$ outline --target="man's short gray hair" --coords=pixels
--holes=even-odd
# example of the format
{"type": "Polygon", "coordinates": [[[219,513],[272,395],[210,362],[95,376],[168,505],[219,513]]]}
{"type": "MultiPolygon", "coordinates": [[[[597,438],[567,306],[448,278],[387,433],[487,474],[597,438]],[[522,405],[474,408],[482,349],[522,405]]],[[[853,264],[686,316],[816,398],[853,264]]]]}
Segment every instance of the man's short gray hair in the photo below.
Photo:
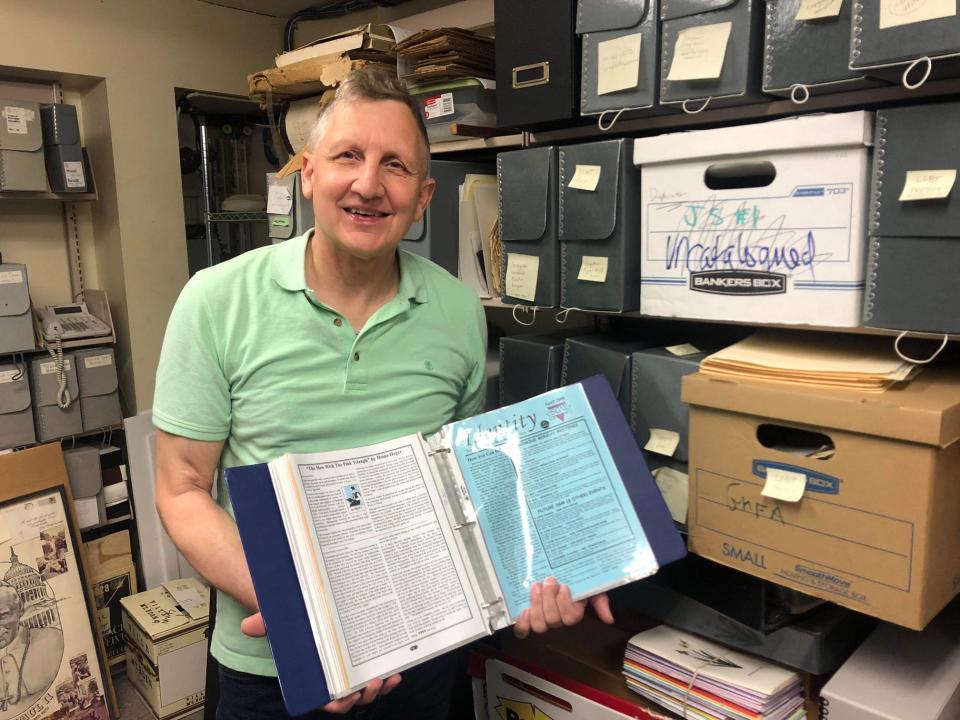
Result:
{"type": "Polygon", "coordinates": [[[369,101],[392,100],[404,104],[410,111],[415,121],[419,136],[421,148],[422,177],[428,177],[430,169],[430,149],[427,131],[418,103],[410,94],[401,80],[394,74],[369,67],[363,67],[352,71],[342,80],[336,90],[333,99],[321,108],[307,142],[307,149],[314,151],[325,133],[330,115],[336,106],[359,101],[369,101]]]}

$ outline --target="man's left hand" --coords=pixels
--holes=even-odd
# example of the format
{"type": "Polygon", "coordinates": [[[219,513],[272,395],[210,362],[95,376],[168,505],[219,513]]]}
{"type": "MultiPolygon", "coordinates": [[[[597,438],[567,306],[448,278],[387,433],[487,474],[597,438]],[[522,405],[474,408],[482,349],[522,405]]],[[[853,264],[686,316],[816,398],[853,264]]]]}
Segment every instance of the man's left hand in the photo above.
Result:
{"type": "Polygon", "coordinates": [[[541,583],[535,583],[531,586],[530,607],[522,612],[514,626],[514,634],[520,638],[526,637],[530,632],[543,633],[550,628],[575,625],[581,621],[588,603],[593,607],[600,620],[610,625],[614,621],[606,592],[580,601],[573,601],[569,587],[565,585],[560,585],[554,577],[548,577],[541,583]]]}

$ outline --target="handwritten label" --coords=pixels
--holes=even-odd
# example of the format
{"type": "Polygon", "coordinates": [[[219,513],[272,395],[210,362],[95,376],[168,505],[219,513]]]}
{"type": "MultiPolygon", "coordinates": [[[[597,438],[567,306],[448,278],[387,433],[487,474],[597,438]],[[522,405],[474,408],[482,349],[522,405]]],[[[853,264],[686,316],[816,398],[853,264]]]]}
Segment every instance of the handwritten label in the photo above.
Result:
{"type": "Polygon", "coordinates": [[[15,379],[19,377],[21,380],[24,374],[17,370],[8,370],[0,372],[0,384],[6,384],[14,382],[15,379]]]}
{"type": "Polygon", "coordinates": [[[84,357],[84,369],[90,369],[112,365],[112,356],[109,354],[105,354],[101,355],[84,357]]]}
{"type": "Polygon", "coordinates": [[[601,175],[602,166],[596,165],[583,165],[577,164],[575,170],[574,175],[568,183],[568,187],[591,192],[595,191],[601,175]]]}
{"type": "Polygon", "coordinates": [[[955,182],[957,174],[957,169],[948,169],[946,170],[915,170],[907,171],[903,188],[898,200],[904,202],[946,198],[950,193],[955,182]]]}
{"type": "Polygon", "coordinates": [[[68,161],[63,163],[65,183],[68,188],[83,188],[86,184],[84,171],[82,162],[74,161],[68,161]]]}
{"type": "Polygon", "coordinates": [[[288,188],[282,185],[270,185],[268,190],[267,213],[272,214],[283,215],[289,213],[291,209],[293,200],[291,193],[288,188]]]}
{"type": "Polygon", "coordinates": [[[883,29],[948,17],[953,17],[957,15],[957,0],[880,0],[879,29],[883,29]]]}
{"type": "Polygon", "coordinates": [[[5,106],[3,112],[6,122],[6,130],[8,134],[28,134],[28,122],[34,119],[36,113],[25,108],[13,106],[5,106]]]}
{"type": "Polygon", "coordinates": [[[645,450],[665,456],[672,457],[679,445],[680,439],[679,433],[669,430],[657,428],[649,428],[650,438],[644,447],[645,450]]]}
{"type": "Polygon", "coordinates": [[[23,272],[19,270],[7,271],[0,272],[0,285],[5,284],[20,284],[24,282],[23,272]]]}
{"type": "Polygon", "coordinates": [[[516,253],[508,253],[507,258],[506,283],[506,295],[531,302],[535,299],[540,257],[516,253]]]}
{"type": "Polygon", "coordinates": [[[602,95],[637,87],[639,80],[640,52],[641,48],[642,34],[636,33],[598,43],[597,94],[602,95]]]}
{"type": "Polygon", "coordinates": [[[689,478],[687,474],[669,467],[664,466],[653,471],[655,480],[672,518],[676,523],[686,524],[689,499],[689,478]]]}
{"type": "Polygon", "coordinates": [[[581,266],[577,278],[579,280],[597,282],[602,283],[606,281],[608,266],[608,257],[594,256],[583,256],[581,266]]]}
{"type": "MultiPolygon", "coordinates": [[[[40,364],[40,371],[41,375],[46,375],[56,373],[56,361],[48,361],[40,364]]],[[[71,369],[70,360],[66,358],[63,361],[63,367],[64,371],[68,371],[71,369]]]]}
{"type": "Polygon", "coordinates": [[[788,502],[798,502],[802,497],[805,491],[807,478],[806,474],[768,466],[766,474],[766,480],[761,493],[764,496],[788,502]]]}
{"type": "Polygon", "coordinates": [[[665,350],[678,357],[683,357],[699,353],[701,351],[693,345],[688,343],[666,347],[665,350]]]}
{"type": "Polygon", "coordinates": [[[801,0],[800,6],[795,17],[796,21],[818,19],[838,16],[842,6],[843,0],[801,0]]]}
{"type": "Polygon", "coordinates": [[[726,22],[685,28],[679,32],[674,51],[673,58],[667,79],[671,81],[684,81],[720,78],[727,46],[732,27],[732,21],[726,22]]]}

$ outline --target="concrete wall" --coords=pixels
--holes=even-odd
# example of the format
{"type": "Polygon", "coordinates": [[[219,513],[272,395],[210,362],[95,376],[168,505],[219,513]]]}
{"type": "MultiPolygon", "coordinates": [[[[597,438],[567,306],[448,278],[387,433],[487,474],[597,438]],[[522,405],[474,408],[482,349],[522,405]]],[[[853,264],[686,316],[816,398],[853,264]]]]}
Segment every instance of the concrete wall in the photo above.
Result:
{"type": "MultiPolygon", "coordinates": [[[[282,21],[191,0],[31,0],[27,2],[4,2],[0,17],[0,77],[43,79],[64,76],[66,100],[80,105],[83,133],[97,178],[100,200],[77,207],[86,285],[107,290],[117,327],[122,390],[127,414],[151,407],[155,370],[167,317],[187,275],[174,88],[179,87],[246,95],[246,75],[271,64],[281,42],[282,21]]],[[[27,262],[35,305],[69,301],[67,263],[60,203],[18,202],[0,203],[0,250],[9,261],[27,262]]]]}

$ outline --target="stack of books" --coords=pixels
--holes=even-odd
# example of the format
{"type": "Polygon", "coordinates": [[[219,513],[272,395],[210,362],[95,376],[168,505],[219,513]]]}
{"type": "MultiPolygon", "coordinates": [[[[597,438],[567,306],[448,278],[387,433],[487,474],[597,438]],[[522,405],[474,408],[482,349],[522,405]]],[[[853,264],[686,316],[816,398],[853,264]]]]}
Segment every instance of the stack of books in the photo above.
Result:
{"type": "Polygon", "coordinates": [[[624,662],[624,673],[629,688],[655,703],[686,718],[701,720],[801,720],[806,717],[801,677],[796,673],[759,659],[665,626],[659,626],[634,636],[627,645],[624,662]]]}
{"type": "Polygon", "coordinates": [[[457,28],[439,28],[418,32],[396,44],[395,50],[398,58],[408,66],[402,73],[402,78],[413,83],[444,81],[468,77],[472,78],[491,79],[495,78],[494,55],[494,39],[470,31],[457,28]]]}
{"type": "Polygon", "coordinates": [[[880,392],[894,384],[912,379],[920,367],[897,356],[889,338],[808,333],[802,335],[773,331],[762,331],[703,359],[700,372],[713,376],[738,379],[751,379],[812,386],[880,392]]]}

